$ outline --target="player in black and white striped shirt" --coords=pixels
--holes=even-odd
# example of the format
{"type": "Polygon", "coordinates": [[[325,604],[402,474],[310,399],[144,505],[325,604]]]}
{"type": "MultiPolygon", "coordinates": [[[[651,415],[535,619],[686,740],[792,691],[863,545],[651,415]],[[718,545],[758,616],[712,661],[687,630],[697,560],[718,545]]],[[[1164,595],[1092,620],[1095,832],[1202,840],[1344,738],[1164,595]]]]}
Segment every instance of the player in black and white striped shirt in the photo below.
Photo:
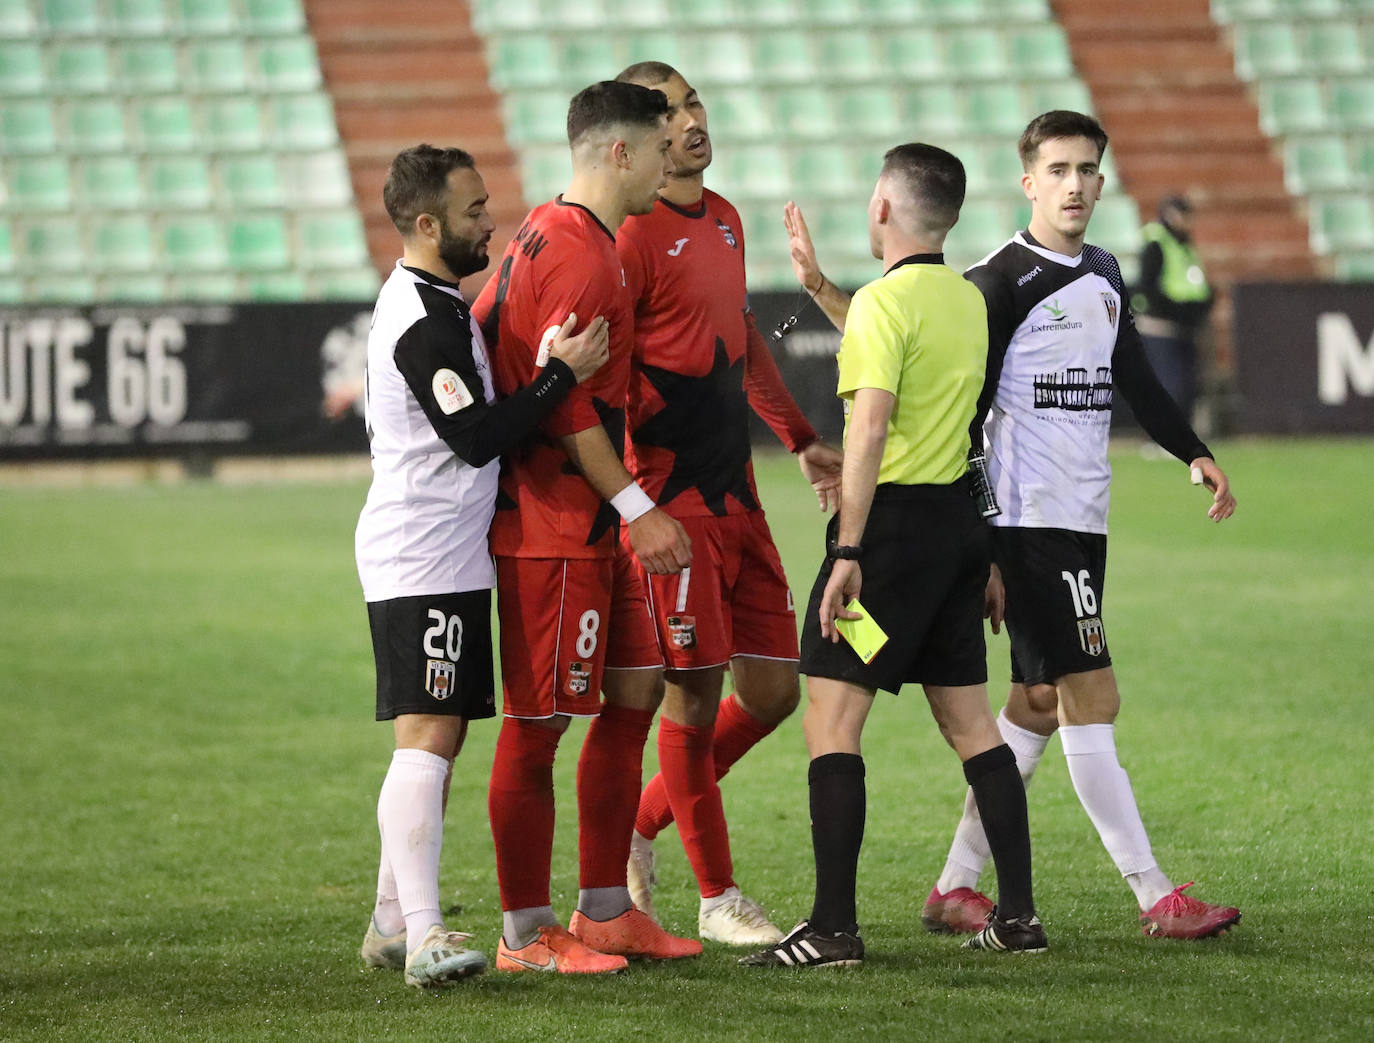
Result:
{"type": "Polygon", "coordinates": [[[361,952],[371,966],[404,968],[408,985],[438,986],[485,969],[486,958],[464,944],[470,936],[445,930],[439,908],[438,869],[448,777],[470,720],[495,716],[489,604],[495,577],[487,543],[497,492],[498,456],[522,441],[578,381],[595,372],[608,357],[606,323],[598,316],[574,337],[575,316],[570,316],[552,341],[549,361],[528,386],[496,403],[484,340],[459,289],[458,279],[487,267],[486,245],[493,230],[482,180],[466,151],[419,145],[396,156],[384,190],[384,202],[403,239],[404,253],[379,293],[368,345],[366,413],[374,476],[356,531],[356,557],[371,628],[377,671],[377,720],[393,720],[396,748],[377,803],[382,849],[376,905],[361,952]]]}

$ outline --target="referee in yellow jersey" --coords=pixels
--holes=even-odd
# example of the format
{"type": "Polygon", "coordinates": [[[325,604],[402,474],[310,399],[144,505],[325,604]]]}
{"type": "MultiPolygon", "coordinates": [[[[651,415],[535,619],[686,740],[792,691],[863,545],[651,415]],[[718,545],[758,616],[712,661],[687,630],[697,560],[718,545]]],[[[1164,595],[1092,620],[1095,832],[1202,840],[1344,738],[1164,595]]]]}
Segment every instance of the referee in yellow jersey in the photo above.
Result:
{"type": "Polygon", "coordinates": [[[864,827],[866,795],[860,736],[878,688],[897,693],[905,682],[920,682],[942,733],[960,758],[980,811],[997,868],[1000,903],[985,928],[966,943],[969,948],[1039,952],[1048,948],[1032,899],[1030,847],[1024,789],[1012,752],[997,729],[987,698],[983,619],[990,560],[986,530],[967,475],[970,429],[986,369],[987,321],[982,294],[942,259],[943,240],[957,220],[965,191],[965,169],[955,156],[931,145],[906,144],[888,151],[868,209],[871,250],[884,264],[884,276],[858,291],[849,309],[838,361],[838,395],[845,401],[846,417],[841,509],[828,530],[827,554],[812,591],[802,631],[801,672],[808,676],[808,707],[804,716],[817,889],[811,916],[782,941],[740,961],[755,966],[855,965],[864,959],[855,906],[856,870],[864,827]],[[888,639],[868,661],[837,632],[837,620],[856,620],[855,598],[888,639]]]}

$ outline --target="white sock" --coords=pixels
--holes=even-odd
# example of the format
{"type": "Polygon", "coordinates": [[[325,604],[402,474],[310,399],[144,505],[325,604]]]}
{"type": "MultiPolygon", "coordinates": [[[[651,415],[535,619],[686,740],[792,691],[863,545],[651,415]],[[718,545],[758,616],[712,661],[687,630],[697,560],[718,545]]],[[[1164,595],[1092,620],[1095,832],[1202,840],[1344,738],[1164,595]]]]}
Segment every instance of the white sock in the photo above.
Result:
{"type": "Polygon", "coordinates": [[[1114,724],[1092,724],[1060,727],[1060,732],[1069,772],[1076,792],[1114,863],[1136,892],[1138,901],[1145,910],[1172,888],[1159,871],[1126,773],[1119,763],[1114,740],[1114,724]],[[1164,890],[1146,904],[1146,899],[1160,887],[1162,879],[1164,890]]]}
{"type": "Polygon", "coordinates": [[[741,892],[737,886],[731,886],[718,895],[708,898],[703,896],[700,900],[699,913],[704,916],[715,908],[733,901],[741,896],[741,892]]]}
{"type": "Polygon", "coordinates": [[[439,903],[438,870],[443,837],[443,787],[450,763],[444,758],[419,749],[396,749],[379,797],[378,808],[385,858],[394,876],[399,908],[405,919],[408,952],[415,950],[431,927],[442,922],[439,903]]]}
{"type": "MultiPolygon", "coordinates": [[[[946,863],[936,887],[943,895],[961,887],[976,889],[978,880],[991,855],[971,787],[966,792],[963,814],[956,831],[946,863]]],[[[1018,770],[1027,788],[1050,739],[1007,720],[1004,709],[997,718],[997,725],[1004,739],[1015,754],[1018,770]]]]}
{"type": "Polygon", "coordinates": [[[379,933],[388,936],[398,934],[404,928],[404,919],[397,896],[395,877],[387,857],[384,839],[378,875],[376,903],[374,907],[373,920],[379,933]]]}

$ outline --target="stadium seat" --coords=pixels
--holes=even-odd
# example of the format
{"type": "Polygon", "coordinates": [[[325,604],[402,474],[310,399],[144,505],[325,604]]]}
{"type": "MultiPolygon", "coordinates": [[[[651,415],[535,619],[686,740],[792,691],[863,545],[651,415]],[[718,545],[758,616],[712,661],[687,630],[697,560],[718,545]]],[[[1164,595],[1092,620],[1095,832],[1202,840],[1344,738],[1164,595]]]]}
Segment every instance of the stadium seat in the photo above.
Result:
{"type": "Polygon", "coordinates": [[[161,246],[166,267],[173,272],[200,272],[224,270],[228,268],[230,259],[222,226],[216,218],[205,215],[169,217],[162,223],[161,246]]]}
{"type": "Polygon", "coordinates": [[[946,74],[941,34],[929,28],[909,28],[882,33],[878,45],[883,68],[890,70],[896,75],[906,79],[920,81],[932,81],[944,78],[946,74]]]}
{"type": "Polygon", "coordinates": [[[1056,109],[1092,113],[1094,109],[1090,92],[1081,80],[1067,79],[1025,82],[1021,85],[1024,101],[1023,112],[1027,113],[1027,122],[1036,115],[1056,109]]]}
{"type": "Polygon", "coordinates": [[[1374,189],[1374,137],[1363,137],[1355,140],[1351,147],[1351,173],[1352,179],[1369,189],[1374,189]]]}
{"type": "Polygon", "coordinates": [[[755,259],[777,263],[786,262],[790,266],[787,235],[782,222],[781,208],[756,201],[747,201],[738,207],[744,227],[746,255],[751,267],[755,259]]]}
{"type": "Polygon", "coordinates": [[[757,140],[779,133],[769,113],[761,92],[755,89],[716,88],[701,92],[708,109],[709,124],[713,135],[723,142],[757,140]]]}
{"type": "Polygon", "coordinates": [[[951,76],[959,80],[977,80],[1003,78],[1008,74],[1008,64],[1001,34],[994,29],[980,28],[960,29],[948,32],[945,58],[947,70],[951,76]]]}
{"type": "Polygon", "coordinates": [[[817,42],[818,63],[816,70],[822,80],[839,82],[870,81],[883,78],[867,32],[855,30],[834,30],[821,33],[817,42]]]}
{"type": "Polygon", "coordinates": [[[244,270],[265,270],[286,268],[290,262],[290,248],[284,219],[276,214],[254,217],[244,217],[231,220],[229,226],[229,240],[230,260],[233,267],[244,270]]]}
{"type": "Polygon", "coordinates": [[[683,38],[680,45],[681,61],[692,71],[693,83],[714,84],[734,84],[751,83],[755,74],[752,66],[748,45],[741,33],[725,31],[690,35],[683,38]]]}
{"type": "Polygon", "coordinates": [[[811,50],[809,33],[796,29],[752,33],[752,63],[757,74],[768,82],[781,84],[812,82],[817,76],[828,77],[828,69],[818,63],[811,50]]]}
{"type": "Polygon", "coordinates": [[[1284,143],[1284,159],[1285,181],[1290,192],[1296,195],[1305,195],[1315,191],[1347,188],[1352,181],[1349,161],[1343,140],[1334,136],[1321,137],[1290,139],[1284,143]]]}
{"type": "Polygon", "coordinates": [[[168,24],[163,0],[111,0],[107,8],[107,27],[113,34],[128,36],[150,36],[161,35],[166,31],[168,24]]]}
{"type": "Polygon", "coordinates": [[[283,158],[281,162],[288,196],[295,206],[311,206],[340,207],[350,205],[354,199],[352,182],[346,159],[340,150],[301,154],[283,158]]]}
{"type": "Polygon", "coordinates": [[[601,30],[609,23],[604,0],[543,0],[541,6],[544,25],[556,25],[562,28],[594,29],[601,30]]]}
{"type": "Polygon", "coordinates": [[[773,27],[796,25],[800,20],[809,0],[745,0],[741,5],[751,25],[773,27]]]}
{"type": "Polygon", "coordinates": [[[911,5],[919,11],[918,19],[924,24],[986,23],[989,13],[983,0],[919,0],[911,5]]]}
{"type": "Polygon", "coordinates": [[[672,9],[668,0],[604,0],[606,24],[634,28],[667,28],[673,25],[672,9]]]}
{"type": "Polygon", "coordinates": [[[610,78],[617,74],[622,66],[621,54],[612,38],[599,34],[580,34],[561,40],[558,46],[559,80],[565,87],[569,95],[587,84],[610,78]]]}
{"type": "Polygon", "coordinates": [[[258,103],[251,96],[207,99],[200,105],[202,145],[212,151],[230,151],[253,150],[261,148],[265,140],[258,103]]]}
{"type": "Polygon", "coordinates": [[[176,274],[168,280],[165,299],[172,302],[209,303],[233,300],[237,295],[237,278],[233,274],[225,272],[208,274],[176,274]]]}
{"type": "Polygon", "coordinates": [[[1003,82],[969,86],[964,92],[969,130],[986,135],[1013,138],[1023,131],[1030,117],[1026,112],[1020,92],[1016,86],[1003,82]]]}
{"type": "Polygon", "coordinates": [[[298,218],[298,260],[304,267],[312,269],[336,268],[365,263],[368,257],[366,239],[360,217],[354,209],[333,212],[307,213],[298,218]]]}
{"type": "Polygon", "coordinates": [[[181,97],[142,98],[134,103],[134,126],[139,147],[145,152],[171,152],[190,151],[198,146],[190,102],[181,97]]]}
{"type": "Polygon", "coordinates": [[[306,20],[301,0],[242,0],[242,6],[245,32],[255,35],[286,34],[306,32],[306,20]]]}
{"type": "Polygon", "coordinates": [[[377,272],[369,266],[312,273],[308,280],[309,296],[320,299],[368,302],[375,300],[380,284],[377,272]]]}
{"type": "Polygon", "coordinates": [[[338,134],[331,103],[327,95],[313,92],[303,94],[281,96],[273,100],[271,108],[272,142],[281,150],[326,148],[338,143],[338,134]]]}
{"type": "Polygon", "coordinates": [[[148,162],[148,187],[150,201],[159,209],[196,209],[212,206],[214,195],[208,164],[199,156],[155,157],[148,162]]]}
{"type": "Polygon", "coordinates": [[[49,273],[72,273],[80,271],[84,267],[85,253],[82,244],[79,223],[73,216],[64,216],[24,222],[22,242],[25,266],[30,271],[49,273]]]}
{"type": "Polygon", "coordinates": [[[1337,273],[1340,278],[1347,281],[1374,282],[1374,252],[1362,252],[1343,255],[1337,259],[1337,273]]]}
{"type": "Polygon", "coordinates": [[[475,0],[471,5],[471,17],[474,28],[485,35],[499,34],[505,32],[537,29],[542,25],[544,15],[539,0],[475,0]]]}
{"type": "Polygon", "coordinates": [[[245,46],[241,38],[192,40],[186,47],[187,86],[193,91],[201,93],[234,93],[244,91],[250,84],[245,46]]]}
{"type": "Polygon", "coordinates": [[[849,143],[820,143],[795,149],[787,162],[792,190],[799,199],[852,199],[866,190],[857,175],[851,156],[853,149],[849,143]]]}
{"type": "Polygon", "coordinates": [[[1304,64],[1313,75],[1329,75],[1333,73],[1360,73],[1368,68],[1357,23],[1347,21],[1314,22],[1304,32],[1304,64]]]}
{"type": "Polygon", "coordinates": [[[57,146],[51,107],[46,101],[30,100],[9,100],[0,106],[0,154],[6,155],[15,154],[48,153],[57,146]]]}
{"type": "Polygon", "coordinates": [[[269,273],[245,275],[240,281],[240,293],[249,299],[260,302],[291,302],[303,299],[307,291],[307,281],[303,274],[288,269],[269,273]]]}
{"type": "Polygon", "coordinates": [[[867,202],[840,202],[836,201],[814,208],[807,218],[809,227],[818,244],[818,253],[821,257],[831,253],[863,257],[869,255],[867,202]]]}
{"type": "Polygon", "coordinates": [[[723,151],[711,168],[712,185],[733,201],[736,197],[773,199],[785,196],[790,188],[786,156],[782,149],[773,145],[758,144],[754,145],[737,145],[723,151]]]}
{"type": "Polygon", "coordinates": [[[707,28],[719,28],[732,26],[747,17],[746,13],[738,10],[734,0],[671,0],[670,7],[672,24],[696,29],[707,28]]]}
{"type": "Polygon", "coordinates": [[[517,36],[489,38],[488,57],[491,83],[501,91],[522,87],[555,86],[559,66],[552,40],[544,35],[522,34],[517,36]]]}
{"type": "Polygon", "coordinates": [[[664,62],[682,70],[689,81],[694,81],[695,73],[682,60],[679,45],[680,34],[659,30],[637,30],[623,36],[626,65],[643,61],[659,61],[664,62]]]}
{"type": "Polygon", "coordinates": [[[1073,65],[1064,32],[1057,24],[1040,26],[1019,26],[1008,29],[1008,49],[1010,57],[1010,72],[1021,80],[1040,80],[1047,78],[1073,76],[1073,65]]]}
{"type": "Polygon", "coordinates": [[[995,22],[1004,24],[1010,22],[1033,23],[1049,23],[1054,21],[1054,16],[1048,0],[984,0],[984,5],[988,16],[995,22]]]}
{"type": "Polygon", "coordinates": [[[94,35],[102,30],[102,21],[97,0],[41,0],[38,5],[41,24],[49,33],[67,35],[94,35]]]}
{"type": "Polygon", "coordinates": [[[230,35],[237,29],[237,15],[232,0],[168,0],[177,29],[188,35],[230,35]]]}
{"type": "Polygon", "coordinates": [[[511,91],[503,97],[503,111],[507,136],[512,144],[519,145],[530,143],[553,143],[566,141],[566,121],[569,99],[564,92],[556,90],[538,90],[534,91],[511,91]]]}
{"type": "Polygon", "coordinates": [[[833,138],[838,132],[839,125],[836,120],[833,105],[833,92],[817,87],[799,87],[780,92],[772,98],[776,122],[776,134],[801,140],[825,140],[833,138]]]}
{"type": "Polygon", "coordinates": [[[111,80],[108,54],[105,45],[98,41],[83,40],[57,43],[50,50],[50,87],[57,94],[103,93],[111,89],[111,80]]]}
{"type": "Polygon", "coordinates": [[[1123,194],[1107,194],[1100,200],[1094,210],[1089,239],[1123,258],[1135,257],[1142,246],[1141,223],[1135,201],[1123,194]]]}
{"type": "Polygon", "coordinates": [[[45,83],[42,48],[36,43],[24,41],[0,41],[0,94],[9,97],[37,94],[44,90],[45,83]]]}
{"type": "Polygon", "coordinates": [[[99,155],[80,161],[77,181],[83,204],[90,209],[116,211],[137,209],[143,205],[144,193],[138,161],[129,155],[99,155]]]}
{"type": "Polygon", "coordinates": [[[97,219],[92,227],[92,258],[94,271],[106,272],[147,271],[153,267],[155,258],[151,225],[147,217],[140,214],[97,219]]]}
{"type": "Polygon", "coordinates": [[[124,275],[105,277],[98,280],[96,287],[96,298],[102,303],[157,303],[165,299],[166,279],[158,273],[144,273],[135,275],[124,275]]]}
{"type": "Polygon", "coordinates": [[[38,27],[28,0],[0,0],[0,38],[26,39],[31,37],[38,27]]]}
{"type": "Polygon", "coordinates": [[[1298,74],[1302,69],[1302,59],[1293,26],[1285,22],[1239,23],[1234,28],[1234,41],[1236,69],[1243,79],[1251,79],[1298,74]]]}
{"type": "Polygon", "coordinates": [[[550,200],[567,186],[571,173],[571,164],[567,146],[556,146],[537,149],[524,149],[521,154],[522,186],[526,205],[532,208],[550,200]]]}
{"type": "Polygon", "coordinates": [[[885,147],[902,136],[902,118],[893,92],[887,87],[849,87],[835,92],[835,111],[839,126],[845,129],[846,136],[875,138],[883,141],[885,147]]]}
{"type": "Polygon", "coordinates": [[[261,88],[270,91],[304,91],[318,89],[322,83],[318,58],[313,40],[306,36],[259,41],[256,54],[258,82],[261,88]]]}
{"type": "Polygon", "coordinates": [[[806,20],[819,26],[851,26],[862,21],[864,12],[861,0],[806,0],[801,5],[801,13],[806,20]]]}
{"type": "MultiPolygon", "coordinates": [[[[61,141],[79,143],[79,150],[86,153],[119,152],[126,148],[125,119],[122,105],[118,101],[106,98],[67,101],[62,107],[61,141]]],[[[57,147],[55,139],[51,147],[57,147]]]]}
{"type": "Polygon", "coordinates": [[[1356,131],[1374,129],[1374,79],[1354,79],[1335,82],[1332,87],[1332,110],[1337,126],[1356,131]]]}
{"type": "Polygon", "coordinates": [[[1261,126],[1269,135],[1281,135],[1295,132],[1326,130],[1328,117],[1320,86],[1316,81],[1303,79],[1261,83],[1257,91],[1261,126]]]}
{"type": "Polygon", "coordinates": [[[903,111],[903,121],[910,137],[922,140],[959,134],[967,130],[959,101],[959,91],[947,83],[926,85],[902,91],[900,95],[903,111]]]}
{"type": "MultiPolygon", "coordinates": [[[[233,209],[273,208],[282,205],[286,198],[284,193],[276,159],[269,152],[226,157],[218,164],[219,180],[226,198],[233,209]]],[[[293,205],[298,204],[299,200],[292,198],[293,205]]]]}
{"type": "Polygon", "coordinates": [[[1314,247],[1321,253],[1374,249],[1374,208],[1366,195],[1347,195],[1311,201],[1311,236],[1314,247]]]}
{"type": "Polygon", "coordinates": [[[142,93],[175,92],[181,83],[176,46],[165,40],[139,40],[124,44],[119,51],[117,61],[117,74],[122,86],[131,92],[142,93]]]}
{"type": "Polygon", "coordinates": [[[56,275],[44,273],[29,280],[29,288],[25,295],[27,301],[42,304],[90,304],[95,298],[95,280],[90,276],[70,274],[56,275]]]}
{"type": "Polygon", "coordinates": [[[8,189],[7,208],[20,213],[36,211],[62,211],[68,209],[71,203],[70,177],[66,158],[59,156],[14,157],[8,164],[4,184],[8,189]]]}

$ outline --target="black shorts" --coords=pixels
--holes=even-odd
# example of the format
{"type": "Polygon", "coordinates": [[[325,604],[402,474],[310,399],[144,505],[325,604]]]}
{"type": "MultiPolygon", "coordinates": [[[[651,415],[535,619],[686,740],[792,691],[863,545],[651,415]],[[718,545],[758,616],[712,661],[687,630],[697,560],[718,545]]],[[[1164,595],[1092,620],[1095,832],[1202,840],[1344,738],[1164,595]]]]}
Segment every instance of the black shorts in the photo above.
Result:
{"type": "Polygon", "coordinates": [[[494,717],[495,709],[491,622],[491,591],[483,591],[397,598],[367,604],[376,668],[376,720],[388,720],[406,714],[448,715],[474,719],[494,717]]]}
{"type": "Polygon", "coordinates": [[[1103,605],[1107,536],[1048,528],[992,527],[992,558],[999,565],[1006,590],[1005,620],[1011,645],[1011,679],[1013,683],[1051,684],[1067,674],[1085,672],[1111,666],[1103,621],[1103,605]]]}
{"type": "MultiPolygon", "coordinates": [[[[828,559],[822,566],[811,593],[802,628],[800,671],[806,675],[832,678],[894,693],[906,682],[963,687],[987,682],[983,611],[989,564],[986,526],[963,480],[949,486],[878,485],[863,538],[861,602],[888,636],[888,642],[870,664],[864,664],[844,639],[835,644],[821,637],[818,609],[833,567],[828,559]]],[[[839,522],[832,518],[826,537],[833,540],[839,522]]]]}

